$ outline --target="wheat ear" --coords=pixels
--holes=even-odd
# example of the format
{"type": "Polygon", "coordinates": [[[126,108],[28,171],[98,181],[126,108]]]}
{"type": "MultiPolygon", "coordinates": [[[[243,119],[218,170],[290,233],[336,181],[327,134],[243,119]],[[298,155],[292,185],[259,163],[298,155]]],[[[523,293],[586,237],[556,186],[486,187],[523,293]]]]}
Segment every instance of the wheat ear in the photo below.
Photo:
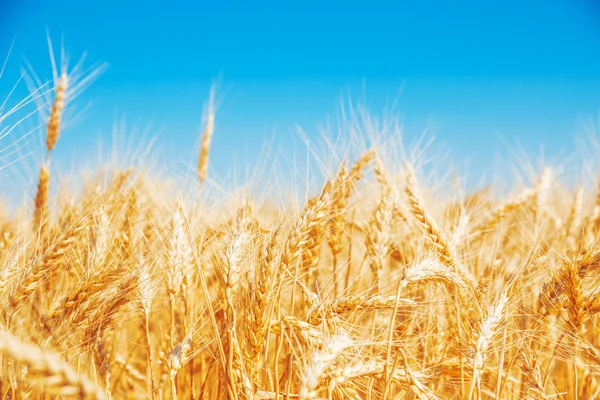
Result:
{"type": "Polygon", "coordinates": [[[211,90],[208,107],[208,111],[207,120],[201,143],[201,148],[199,160],[197,170],[198,175],[200,184],[204,182],[207,177],[208,164],[208,160],[211,142],[214,129],[214,120],[215,116],[214,111],[214,90],[215,89],[211,90]]]}

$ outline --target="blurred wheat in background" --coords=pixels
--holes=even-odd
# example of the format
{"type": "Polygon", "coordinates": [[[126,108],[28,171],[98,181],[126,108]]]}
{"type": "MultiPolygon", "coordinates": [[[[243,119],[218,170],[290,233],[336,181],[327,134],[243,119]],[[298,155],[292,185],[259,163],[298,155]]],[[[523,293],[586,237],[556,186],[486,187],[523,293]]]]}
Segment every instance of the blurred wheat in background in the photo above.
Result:
{"type": "MultiPolygon", "coordinates": [[[[215,191],[211,201],[170,190],[143,168],[119,170],[104,165],[93,178],[81,178],[83,191],[67,191],[50,172],[50,153],[59,144],[63,109],[87,79],[60,70],[46,94],[51,95],[45,124],[47,155],[40,161],[36,192],[23,206],[28,214],[0,213],[0,395],[2,399],[405,399],[497,399],[596,398],[600,392],[600,288],[597,276],[600,268],[600,196],[581,181],[581,186],[560,182],[549,165],[534,182],[499,195],[493,186],[465,192],[461,178],[430,180],[420,167],[420,159],[394,152],[383,141],[326,172],[326,182],[300,206],[272,201],[267,197],[215,191]]],[[[215,129],[214,98],[211,94],[195,180],[186,183],[210,192],[209,146],[215,129]]],[[[357,125],[352,130],[360,133],[374,128],[357,125]]]]}

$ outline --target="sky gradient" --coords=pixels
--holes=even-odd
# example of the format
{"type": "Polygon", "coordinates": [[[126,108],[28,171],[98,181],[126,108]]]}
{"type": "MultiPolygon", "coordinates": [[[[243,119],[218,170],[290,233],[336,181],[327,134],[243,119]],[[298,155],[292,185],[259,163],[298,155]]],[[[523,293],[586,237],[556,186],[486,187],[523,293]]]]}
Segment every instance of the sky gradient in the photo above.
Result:
{"type": "Polygon", "coordinates": [[[219,78],[219,106],[211,160],[213,169],[224,175],[235,161],[254,163],[266,138],[290,152],[300,145],[294,126],[299,123],[310,135],[318,135],[317,125],[336,113],[340,100],[365,96],[365,103],[377,114],[387,103],[397,100],[396,109],[407,126],[407,140],[420,135],[425,128],[432,125],[439,146],[449,145],[458,163],[468,158],[480,170],[509,143],[519,141],[527,150],[538,151],[543,145],[550,157],[572,147],[574,133],[581,132],[581,120],[597,117],[600,109],[600,8],[595,1],[576,0],[516,1],[406,1],[388,2],[255,1],[167,2],[133,0],[96,2],[33,0],[14,1],[0,0],[0,54],[6,53],[15,39],[13,50],[0,85],[0,94],[5,94],[18,78],[25,57],[42,77],[51,78],[46,36],[47,29],[57,47],[62,37],[73,60],[87,50],[89,62],[106,61],[110,67],[76,102],[93,102],[85,117],[65,132],[56,148],[57,158],[73,161],[112,138],[114,121],[127,120],[119,135],[126,137],[135,128],[154,136],[170,156],[191,159],[197,152],[202,112],[212,81],[219,78]]]}

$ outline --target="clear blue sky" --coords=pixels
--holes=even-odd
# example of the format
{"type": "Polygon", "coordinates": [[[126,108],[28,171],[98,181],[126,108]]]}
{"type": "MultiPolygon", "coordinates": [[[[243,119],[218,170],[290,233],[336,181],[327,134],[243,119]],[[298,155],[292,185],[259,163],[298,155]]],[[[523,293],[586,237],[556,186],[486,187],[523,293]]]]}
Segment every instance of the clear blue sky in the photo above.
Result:
{"type": "Polygon", "coordinates": [[[254,162],[264,139],[272,137],[286,149],[293,150],[295,123],[318,135],[315,125],[334,113],[344,94],[359,98],[365,83],[368,102],[377,113],[387,101],[396,101],[410,131],[417,135],[432,121],[439,144],[449,143],[458,162],[469,156],[481,168],[504,146],[502,137],[513,143],[515,138],[534,151],[544,145],[551,156],[570,146],[580,118],[596,117],[600,108],[600,5],[590,0],[420,1],[197,1],[98,1],[0,0],[0,53],[7,51],[16,34],[16,41],[5,76],[0,80],[0,93],[5,93],[17,77],[24,55],[42,76],[49,77],[46,28],[57,45],[62,37],[73,59],[87,50],[89,61],[106,61],[110,68],[78,101],[94,101],[84,120],[63,135],[56,151],[75,158],[86,148],[96,146],[100,137],[110,138],[115,119],[126,115],[128,127],[146,128],[171,152],[188,160],[196,154],[202,110],[212,79],[221,76],[220,104],[212,160],[216,169],[224,173],[234,160],[254,162]]]}

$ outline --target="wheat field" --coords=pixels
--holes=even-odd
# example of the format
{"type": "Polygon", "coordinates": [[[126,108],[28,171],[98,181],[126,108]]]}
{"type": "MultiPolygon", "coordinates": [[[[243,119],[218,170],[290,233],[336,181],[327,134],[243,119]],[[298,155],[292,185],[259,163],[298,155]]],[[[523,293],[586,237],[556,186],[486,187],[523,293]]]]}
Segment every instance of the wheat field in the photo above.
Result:
{"type": "MultiPolygon", "coordinates": [[[[584,185],[561,182],[549,166],[529,185],[517,185],[501,196],[493,186],[465,192],[459,179],[435,186],[412,158],[384,153],[385,146],[375,146],[328,171],[322,187],[301,204],[269,202],[263,197],[219,192],[212,203],[173,191],[157,190],[162,184],[145,170],[100,168],[94,177],[81,180],[83,191],[51,190],[63,186],[50,174],[50,154],[60,143],[61,119],[70,85],[69,75],[61,74],[54,83],[46,124],[46,158],[40,161],[36,192],[25,206],[27,213],[0,213],[0,391],[2,399],[542,399],[594,399],[600,394],[599,269],[600,194],[584,185]]],[[[214,110],[210,107],[194,180],[188,183],[208,192],[210,144],[214,129],[214,110]]]]}

